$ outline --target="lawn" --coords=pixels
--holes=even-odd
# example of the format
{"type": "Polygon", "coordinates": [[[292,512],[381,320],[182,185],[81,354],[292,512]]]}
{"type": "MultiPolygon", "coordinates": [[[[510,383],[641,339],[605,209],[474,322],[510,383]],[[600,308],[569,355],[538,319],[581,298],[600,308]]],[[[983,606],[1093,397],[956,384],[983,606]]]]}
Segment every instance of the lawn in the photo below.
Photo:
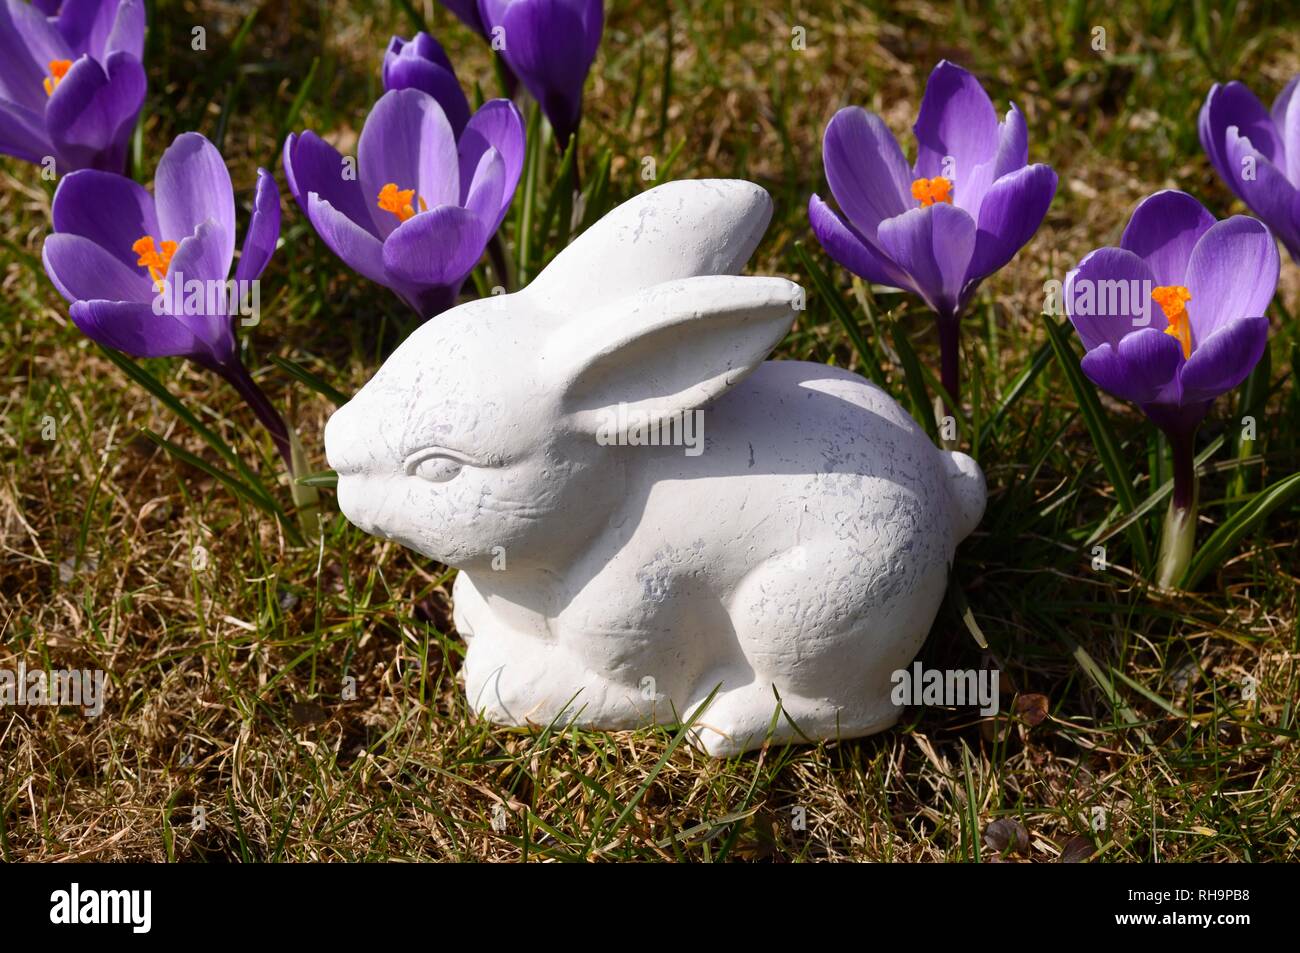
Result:
{"type": "MultiPolygon", "coordinates": [[[[867,287],[822,253],[807,223],[808,196],[825,191],[820,135],[836,109],[853,103],[878,112],[905,144],[931,67],[945,57],[978,74],[1000,112],[1013,99],[1028,119],[1030,161],[1051,163],[1061,183],[1043,226],[1009,265],[986,282],[963,322],[962,448],[981,462],[990,492],[984,521],[958,551],[950,591],[920,658],[928,667],[1000,669],[1003,713],[984,718],[971,708],[909,707],[896,728],[866,739],[765,750],[718,763],[690,748],[675,727],[603,735],[558,725],[495,729],[469,711],[456,679],[464,650],[450,619],[452,571],[349,525],[322,486],[319,520],[277,519],[217,475],[263,481],[280,508],[293,506],[273,445],[229,385],[185,360],[116,361],[80,333],[40,264],[54,186],[33,166],[0,158],[0,665],[105,670],[109,696],[99,718],[63,709],[0,709],[0,857],[6,860],[456,860],[1297,861],[1300,502],[1292,496],[1215,559],[1191,592],[1160,591],[1149,583],[1169,476],[1166,446],[1139,412],[1074,375],[1081,346],[1062,317],[1043,318],[1045,289],[1094,247],[1116,243],[1135,203],[1159,188],[1186,189],[1220,217],[1246,210],[1215,174],[1197,139],[1196,115],[1211,84],[1239,78],[1268,102],[1300,68],[1300,16],[1290,2],[760,2],[610,0],[602,47],[588,81],[579,153],[586,193],[581,222],[662,180],[745,177],[771,192],[776,214],[749,270],[801,282],[809,305],[775,355],[877,372],[918,421],[928,414],[939,360],[934,321],[915,297],[867,287]],[[198,434],[195,421],[230,448],[251,479],[198,434]],[[168,401],[127,375],[137,365],[165,387],[168,401]],[[1116,447],[1109,459],[1095,448],[1098,420],[1116,447]]],[[[281,244],[261,282],[262,322],[239,332],[245,363],[300,436],[311,471],[326,470],[322,433],[337,392],[355,393],[417,323],[409,308],[335,259],[289,196],[278,155],[287,133],[315,129],[348,154],[381,87],[379,67],[388,37],[427,28],[443,43],[472,101],[501,94],[485,43],[433,2],[150,2],[149,93],[129,164],[142,183],[176,134],[196,129],[219,146],[232,168],[242,235],[258,165],[278,176],[285,213],[281,244]]],[[[1263,490],[1300,471],[1300,268],[1284,254],[1267,360],[1244,386],[1218,401],[1201,432],[1200,542],[1263,490]],[[1254,443],[1242,441],[1241,417],[1257,420],[1254,443]]],[[[565,245],[563,201],[551,202],[561,159],[542,141],[500,234],[513,268],[527,278],[565,245]]],[[[494,280],[486,257],[465,293],[487,292],[494,280]]]]}

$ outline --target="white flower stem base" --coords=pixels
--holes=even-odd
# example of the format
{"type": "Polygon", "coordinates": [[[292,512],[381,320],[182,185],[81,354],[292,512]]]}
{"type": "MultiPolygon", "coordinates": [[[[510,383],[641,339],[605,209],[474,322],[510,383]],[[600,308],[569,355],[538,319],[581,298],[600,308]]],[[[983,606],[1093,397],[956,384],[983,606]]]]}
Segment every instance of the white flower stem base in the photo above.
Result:
{"type": "Polygon", "coordinates": [[[1177,588],[1189,565],[1195,548],[1195,534],[1197,518],[1196,496],[1194,492],[1192,505],[1179,509],[1172,500],[1164,522],[1157,566],[1157,585],[1165,589],[1177,588]]]}

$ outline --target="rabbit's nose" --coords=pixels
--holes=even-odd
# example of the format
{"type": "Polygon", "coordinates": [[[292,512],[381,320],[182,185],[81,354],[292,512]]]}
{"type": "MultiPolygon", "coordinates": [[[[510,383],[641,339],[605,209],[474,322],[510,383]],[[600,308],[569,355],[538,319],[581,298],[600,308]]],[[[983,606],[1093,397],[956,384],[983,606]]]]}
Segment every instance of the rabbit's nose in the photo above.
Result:
{"type": "Polygon", "coordinates": [[[336,410],[327,421],[324,434],[325,446],[328,463],[338,474],[345,475],[363,472],[373,463],[373,455],[370,451],[370,444],[375,435],[373,426],[368,426],[366,416],[353,401],[336,410]]]}

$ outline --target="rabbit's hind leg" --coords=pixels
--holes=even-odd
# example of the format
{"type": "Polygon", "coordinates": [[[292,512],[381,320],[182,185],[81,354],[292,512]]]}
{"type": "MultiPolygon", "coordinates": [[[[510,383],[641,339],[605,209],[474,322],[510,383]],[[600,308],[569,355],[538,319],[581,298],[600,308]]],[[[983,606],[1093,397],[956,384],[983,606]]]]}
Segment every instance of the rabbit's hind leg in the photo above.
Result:
{"type": "Polygon", "coordinates": [[[926,637],[944,591],[947,563],[938,557],[925,562],[883,559],[869,547],[850,547],[835,539],[810,543],[777,555],[751,570],[735,589],[728,604],[737,642],[749,670],[745,678],[732,666],[726,675],[698,680],[692,701],[698,706],[719,681],[724,684],[701,719],[698,743],[712,754],[743,751],[761,744],[770,727],[772,740],[779,743],[854,737],[889,728],[902,712],[891,700],[892,674],[909,663],[926,637]],[[772,725],[778,694],[784,711],[772,725]]]}
{"type": "Polygon", "coordinates": [[[771,681],[751,683],[727,692],[719,691],[707,708],[701,702],[692,708],[693,725],[689,737],[696,746],[714,758],[733,757],[768,743],[777,745],[812,743],[858,737],[888,728],[896,722],[902,710],[888,702],[868,707],[843,708],[825,700],[782,695],[779,700],[771,681]]]}

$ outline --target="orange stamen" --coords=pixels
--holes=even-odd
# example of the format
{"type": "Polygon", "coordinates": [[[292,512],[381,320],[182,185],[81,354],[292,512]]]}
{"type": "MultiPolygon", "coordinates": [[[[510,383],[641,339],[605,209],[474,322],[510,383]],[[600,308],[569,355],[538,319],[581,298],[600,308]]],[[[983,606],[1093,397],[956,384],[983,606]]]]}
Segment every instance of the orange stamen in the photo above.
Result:
{"type": "Polygon", "coordinates": [[[66,75],[72,65],[72,60],[53,60],[48,63],[51,75],[43,80],[43,85],[48,97],[51,96],[66,75]]]}
{"type": "Polygon", "coordinates": [[[156,290],[162,292],[164,285],[164,279],[171,260],[179,245],[173,241],[162,241],[160,252],[155,245],[155,240],[146,234],[132,245],[132,251],[139,256],[137,264],[147,268],[155,283],[156,290]]]}
{"type": "MultiPolygon", "coordinates": [[[[378,207],[397,216],[400,222],[405,222],[416,214],[413,205],[415,190],[399,190],[395,183],[387,183],[381,190],[378,196],[378,207]]],[[[425,201],[421,196],[419,203],[421,212],[429,210],[425,201]]]]}
{"type": "Polygon", "coordinates": [[[938,176],[928,179],[923,177],[914,180],[911,186],[911,194],[919,202],[921,207],[928,207],[938,202],[952,204],[951,194],[952,182],[944,177],[938,176]]]}
{"type": "Polygon", "coordinates": [[[1192,341],[1190,321],[1185,304],[1191,300],[1190,292],[1183,286],[1161,286],[1153,289],[1152,297],[1160,307],[1168,322],[1165,332],[1179,340],[1182,345],[1185,358],[1190,358],[1192,351],[1192,341]]]}

